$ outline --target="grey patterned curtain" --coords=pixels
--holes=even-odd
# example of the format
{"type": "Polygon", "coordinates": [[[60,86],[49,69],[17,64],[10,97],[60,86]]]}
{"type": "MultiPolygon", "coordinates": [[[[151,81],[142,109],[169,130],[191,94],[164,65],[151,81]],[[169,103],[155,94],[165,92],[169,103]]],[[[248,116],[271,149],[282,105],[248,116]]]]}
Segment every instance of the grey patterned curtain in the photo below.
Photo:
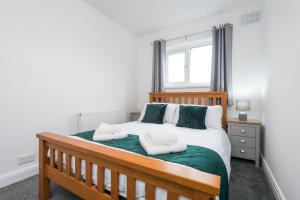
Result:
{"type": "Polygon", "coordinates": [[[213,39],[212,67],[211,80],[211,85],[210,87],[211,91],[227,91],[228,95],[228,105],[231,106],[233,105],[232,82],[232,42],[233,28],[231,24],[227,24],[223,25],[220,25],[219,28],[213,27],[212,33],[213,39]]]}
{"type": "Polygon", "coordinates": [[[152,92],[160,92],[164,91],[164,71],[166,63],[166,41],[164,40],[158,40],[153,42],[153,62],[152,81],[152,92]]]}

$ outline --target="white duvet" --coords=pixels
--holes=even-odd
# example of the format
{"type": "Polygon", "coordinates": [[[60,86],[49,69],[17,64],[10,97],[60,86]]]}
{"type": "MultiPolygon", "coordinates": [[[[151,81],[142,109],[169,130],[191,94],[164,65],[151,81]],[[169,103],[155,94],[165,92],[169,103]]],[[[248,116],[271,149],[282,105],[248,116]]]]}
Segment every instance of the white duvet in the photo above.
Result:
{"type": "MultiPolygon", "coordinates": [[[[157,128],[162,129],[162,130],[175,133],[178,137],[179,141],[181,141],[187,144],[205,147],[213,150],[218,153],[223,160],[227,170],[229,177],[231,168],[230,167],[230,162],[231,146],[228,137],[226,133],[223,129],[214,129],[200,130],[187,128],[177,127],[173,124],[155,124],[136,122],[130,122],[128,123],[120,124],[116,125],[118,126],[129,134],[139,135],[148,129],[157,128]]],[[[137,199],[144,199],[145,195],[145,183],[138,180],[136,183],[136,195],[137,199]]],[[[120,195],[126,197],[126,190],[127,180],[125,175],[120,174],[119,181],[119,187],[120,195]]],[[[166,190],[160,188],[156,188],[155,196],[157,200],[163,200],[167,199],[167,194],[166,190]]],[[[109,191],[111,186],[110,179],[110,170],[105,168],[105,188],[109,191]]],[[[97,180],[97,166],[93,165],[93,182],[96,186],[97,180]]],[[[82,161],[82,175],[85,179],[85,161],[82,161]]],[[[75,173],[75,160],[73,156],[72,161],[72,172],[75,173]]],[[[76,139],[82,140],[84,139],[77,137],[69,136],[76,139]]],[[[101,144],[89,141],[90,142],[101,146],[101,144]]],[[[178,198],[182,200],[187,198],[180,196],[182,197],[178,198]]],[[[62,161],[65,163],[65,154],[62,161]]]]}

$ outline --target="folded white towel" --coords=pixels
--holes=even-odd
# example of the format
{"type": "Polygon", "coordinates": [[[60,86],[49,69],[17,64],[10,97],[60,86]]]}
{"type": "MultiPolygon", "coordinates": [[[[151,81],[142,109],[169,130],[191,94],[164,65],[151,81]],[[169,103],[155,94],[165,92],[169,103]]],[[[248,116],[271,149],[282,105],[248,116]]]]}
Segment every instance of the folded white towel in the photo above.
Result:
{"type": "Polygon", "coordinates": [[[172,145],[177,143],[178,139],[176,134],[170,132],[154,130],[148,130],[146,133],[146,135],[149,139],[149,144],[153,146],[157,146],[172,145]]]}
{"type": "Polygon", "coordinates": [[[149,143],[149,137],[146,135],[148,134],[144,134],[140,136],[139,135],[139,140],[141,144],[149,156],[150,155],[154,155],[163,154],[174,153],[184,151],[187,149],[187,145],[183,143],[179,142],[176,143],[171,145],[158,146],[154,146],[149,143]]]}
{"type": "Polygon", "coordinates": [[[125,138],[129,135],[123,131],[118,127],[117,126],[104,123],[99,124],[101,125],[95,130],[93,137],[93,140],[96,141],[102,141],[116,139],[120,139],[125,138]]]}
{"type": "Polygon", "coordinates": [[[115,125],[111,125],[106,123],[101,123],[99,127],[96,130],[97,134],[113,134],[121,132],[121,129],[115,125]]]}
{"type": "Polygon", "coordinates": [[[96,133],[95,131],[93,138],[94,141],[103,141],[117,139],[122,139],[127,137],[128,135],[127,133],[123,132],[121,132],[113,134],[96,134],[96,133]]]}

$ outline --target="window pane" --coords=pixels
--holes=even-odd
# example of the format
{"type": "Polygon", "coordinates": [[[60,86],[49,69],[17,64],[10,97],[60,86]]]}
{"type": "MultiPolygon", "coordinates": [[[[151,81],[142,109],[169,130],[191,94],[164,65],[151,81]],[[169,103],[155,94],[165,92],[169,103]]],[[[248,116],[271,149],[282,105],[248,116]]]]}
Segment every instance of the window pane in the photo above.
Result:
{"type": "Polygon", "coordinates": [[[185,80],[185,53],[177,53],[168,56],[168,81],[172,83],[177,82],[184,82],[185,80]]]}
{"type": "Polygon", "coordinates": [[[190,71],[190,83],[210,84],[211,74],[212,54],[212,45],[207,45],[209,46],[204,46],[191,49],[190,71]]]}

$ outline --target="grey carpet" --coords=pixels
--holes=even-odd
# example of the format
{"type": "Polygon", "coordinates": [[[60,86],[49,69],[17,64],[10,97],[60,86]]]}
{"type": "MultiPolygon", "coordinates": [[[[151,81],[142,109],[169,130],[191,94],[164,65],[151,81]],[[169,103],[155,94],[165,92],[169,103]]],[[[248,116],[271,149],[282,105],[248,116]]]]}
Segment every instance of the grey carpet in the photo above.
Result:
{"type": "MultiPolygon", "coordinates": [[[[267,182],[264,174],[261,168],[255,168],[254,163],[250,161],[248,161],[237,159],[232,159],[231,164],[232,168],[230,182],[230,200],[275,200],[275,199],[267,182]]],[[[38,176],[34,176],[32,177],[4,188],[0,189],[0,200],[38,200],[38,176]]],[[[70,192],[61,187],[53,183],[51,184],[52,196],[51,200],[79,200],[80,198],[74,195],[70,192]]]]}

